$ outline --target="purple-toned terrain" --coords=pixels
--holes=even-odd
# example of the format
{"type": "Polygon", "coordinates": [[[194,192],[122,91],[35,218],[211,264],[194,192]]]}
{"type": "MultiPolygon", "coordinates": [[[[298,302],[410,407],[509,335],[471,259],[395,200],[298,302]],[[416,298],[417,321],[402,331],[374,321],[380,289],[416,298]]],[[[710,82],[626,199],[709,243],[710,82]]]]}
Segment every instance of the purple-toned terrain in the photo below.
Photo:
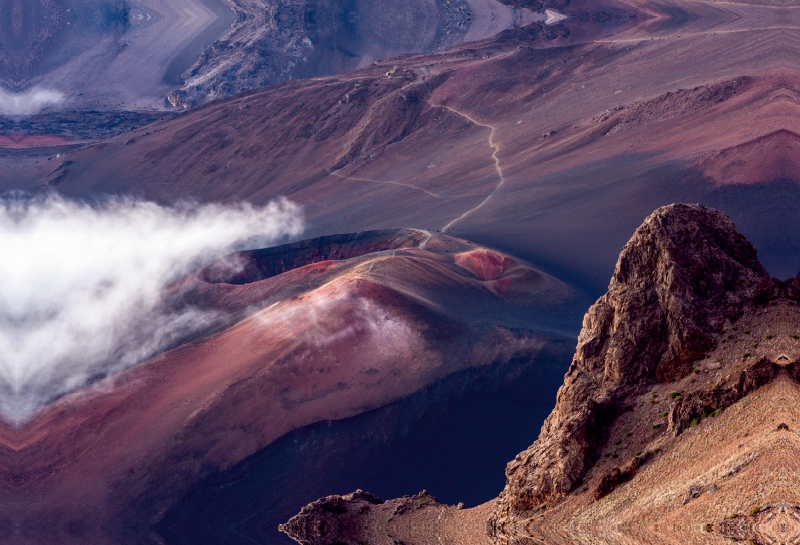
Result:
{"type": "MultiPolygon", "coordinates": [[[[510,544],[693,542],[795,543],[775,528],[794,528],[797,506],[764,472],[793,475],[790,461],[738,436],[728,411],[766,438],[749,400],[766,407],[796,395],[796,275],[800,267],[800,129],[796,115],[800,80],[795,51],[800,11],[788,1],[589,0],[0,0],[0,360],[0,540],[10,543],[291,543],[287,535],[302,543],[510,544]],[[744,454],[770,463],[734,487],[719,476],[744,465],[744,454]],[[687,460],[714,435],[728,458],[687,460]]],[[[794,430],[791,414],[779,422],[794,430]]]]}

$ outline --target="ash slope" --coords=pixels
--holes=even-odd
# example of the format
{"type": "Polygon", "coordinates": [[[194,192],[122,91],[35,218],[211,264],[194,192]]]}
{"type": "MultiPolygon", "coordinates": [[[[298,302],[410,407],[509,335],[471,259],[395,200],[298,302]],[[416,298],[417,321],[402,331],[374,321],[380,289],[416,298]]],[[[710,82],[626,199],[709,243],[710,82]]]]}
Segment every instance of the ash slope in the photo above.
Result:
{"type": "Polygon", "coordinates": [[[137,366],[72,393],[42,409],[21,426],[3,425],[0,429],[0,484],[4,540],[23,542],[46,539],[64,542],[100,543],[149,536],[154,526],[195,484],[211,474],[227,470],[292,431],[316,422],[348,418],[406,397],[457,372],[521,358],[532,360],[547,343],[565,337],[554,330],[551,315],[575,301],[573,291],[562,283],[509,256],[452,237],[408,229],[336,235],[274,248],[233,254],[176,283],[164,297],[166,305],[194,305],[219,317],[214,330],[137,366]],[[34,505],[27,500],[31,493],[38,497],[34,505]]]}
{"type": "Polygon", "coordinates": [[[794,414],[798,411],[800,356],[800,279],[783,282],[772,280],[757,260],[755,250],[725,215],[698,205],[673,205],[657,210],[639,228],[621,254],[608,291],[587,313],[574,360],[538,440],[508,465],[506,487],[498,499],[468,511],[440,505],[423,497],[384,502],[362,495],[329,498],[310,505],[281,528],[301,544],[357,543],[366,536],[378,543],[392,543],[398,539],[412,543],[516,544],[585,542],[614,543],[700,542],[731,537],[766,542],[777,537],[775,520],[791,520],[798,501],[790,483],[798,478],[791,453],[797,449],[794,414]]]}
{"type": "Polygon", "coordinates": [[[56,156],[52,149],[0,156],[3,190],[57,191],[80,199],[99,193],[136,193],[161,203],[187,198],[209,201],[245,198],[259,203],[283,194],[304,205],[313,235],[406,225],[452,233],[516,254],[599,295],[604,291],[619,249],[646,214],[661,205],[677,201],[703,202],[735,216],[741,230],[762,250],[761,259],[774,276],[787,277],[800,268],[800,238],[779,225],[800,218],[797,161],[796,66],[774,51],[795,26],[795,9],[775,26],[762,27],[775,10],[727,4],[724,10],[701,2],[680,2],[674,7],[687,14],[680,26],[665,8],[642,2],[585,10],[576,2],[569,5],[570,20],[551,27],[532,25],[438,54],[402,57],[341,76],[298,81],[207,105],[183,115],[56,156]],[[780,222],[758,221],[765,213],[782,218],[780,222]]]}

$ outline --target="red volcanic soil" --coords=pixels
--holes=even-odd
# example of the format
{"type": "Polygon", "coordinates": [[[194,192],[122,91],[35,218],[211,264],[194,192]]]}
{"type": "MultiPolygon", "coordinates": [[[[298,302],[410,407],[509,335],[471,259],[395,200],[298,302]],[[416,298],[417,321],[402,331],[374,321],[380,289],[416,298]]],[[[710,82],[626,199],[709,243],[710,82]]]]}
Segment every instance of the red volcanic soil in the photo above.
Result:
{"type": "Polygon", "coordinates": [[[512,261],[507,257],[491,250],[475,250],[461,254],[456,257],[456,264],[465,269],[470,271],[478,277],[484,280],[492,280],[496,278],[505,271],[506,266],[512,261]]]}
{"type": "Polygon", "coordinates": [[[458,370],[536,354],[550,336],[540,333],[553,311],[575,300],[567,286],[518,260],[451,237],[414,230],[394,230],[343,235],[237,254],[207,266],[174,286],[167,300],[189,301],[232,322],[214,335],[173,349],[119,375],[101,381],[56,401],[19,427],[3,426],[0,456],[1,509],[11,540],[46,534],[60,542],[80,542],[86,535],[101,541],[124,531],[130,510],[147,514],[137,524],[154,523],[193,483],[212,472],[227,469],[292,430],[321,420],[342,419],[400,399],[458,370]],[[504,266],[492,271],[490,281],[461,266],[481,262],[487,256],[504,266]],[[519,293],[512,299],[503,299],[489,282],[503,280],[519,293]]]}

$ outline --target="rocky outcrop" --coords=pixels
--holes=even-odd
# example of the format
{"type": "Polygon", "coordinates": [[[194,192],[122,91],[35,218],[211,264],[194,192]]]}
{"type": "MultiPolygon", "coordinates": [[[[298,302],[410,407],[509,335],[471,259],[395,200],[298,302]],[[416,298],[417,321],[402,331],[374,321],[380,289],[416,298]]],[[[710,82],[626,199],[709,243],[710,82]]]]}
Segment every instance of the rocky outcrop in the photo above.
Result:
{"type": "MultiPolygon", "coordinates": [[[[695,392],[688,395],[686,399],[680,396],[669,412],[668,421],[671,430],[677,435],[681,433],[694,422],[698,422],[703,417],[720,412],[738,401],[756,389],[770,382],[777,376],[780,366],[767,358],[763,357],[756,362],[745,368],[734,385],[728,388],[713,387],[709,389],[695,392]]],[[[791,374],[794,367],[790,367],[791,374]]]]}
{"type": "Polygon", "coordinates": [[[594,491],[594,499],[597,500],[612,492],[619,485],[632,479],[636,474],[641,466],[647,462],[653,454],[651,450],[636,456],[623,467],[614,467],[602,476],[594,491]]]}
{"type": "MultiPolygon", "coordinates": [[[[375,511],[379,512],[378,519],[391,521],[393,517],[405,515],[416,511],[442,505],[425,490],[417,494],[388,501],[382,500],[367,492],[358,489],[356,492],[342,496],[334,495],[316,501],[304,507],[301,512],[286,523],[279,526],[280,530],[302,545],[353,545],[372,542],[370,532],[375,530],[375,511]]],[[[387,533],[385,528],[382,533],[387,533]]]]}
{"type": "Polygon", "coordinates": [[[329,496],[316,501],[304,507],[300,513],[278,528],[285,533],[303,545],[324,545],[342,543],[359,543],[362,532],[363,519],[373,506],[383,504],[384,501],[369,493],[358,489],[356,492],[342,496],[336,495],[329,496]]]}
{"type": "MultiPolygon", "coordinates": [[[[487,526],[493,538],[503,534],[506,522],[517,514],[530,511],[542,505],[558,502],[579,485],[594,462],[606,428],[621,413],[627,401],[654,383],[673,381],[690,373],[691,364],[714,346],[724,325],[736,320],[752,301],[759,280],[771,281],[756,256],[756,249],[737,231],[732,221],[723,214],[700,205],[676,204],[657,209],[634,234],[621,253],[607,293],[592,306],[585,317],[574,359],[558,394],[556,406],[544,424],[538,440],[507,465],[507,485],[487,526]]],[[[673,420],[682,427],[696,410],[705,409],[689,401],[674,410],[673,420]]],[[[599,492],[602,496],[625,478],[621,475],[611,476],[599,492]]],[[[767,365],[751,378],[754,385],[773,369],[767,365]]]]}

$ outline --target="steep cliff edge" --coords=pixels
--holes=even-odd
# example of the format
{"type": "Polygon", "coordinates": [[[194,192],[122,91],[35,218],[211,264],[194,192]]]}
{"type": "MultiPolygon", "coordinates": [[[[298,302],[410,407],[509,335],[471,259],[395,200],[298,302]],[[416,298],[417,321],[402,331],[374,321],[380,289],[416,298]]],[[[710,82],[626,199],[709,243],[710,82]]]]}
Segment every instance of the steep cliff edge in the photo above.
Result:
{"type": "Polygon", "coordinates": [[[573,361],[558,395],[556,407],[545,422],[538,440],[527,450],[519,454],[506,468],[507,485],[500,498],[498,509],[490,520],[490,534],[500,533],[505,518],[516,512],[525,512],[544,504],[557,502],[580,483],[595,460],[604,429],[625,407],[628,400],[653,383],[671,381],[689,374],[692,363],[715,345],[718,335],[727,321],[734,321],[742,314],[745,302],[750,300],[759,281],[770,278],[757,259],[756,250],[736,229],[732,221],[723,214],[700,205],[675,204],[657,209],[637,230],[620,255],[607,292],[587,311],[573,361]]]}

